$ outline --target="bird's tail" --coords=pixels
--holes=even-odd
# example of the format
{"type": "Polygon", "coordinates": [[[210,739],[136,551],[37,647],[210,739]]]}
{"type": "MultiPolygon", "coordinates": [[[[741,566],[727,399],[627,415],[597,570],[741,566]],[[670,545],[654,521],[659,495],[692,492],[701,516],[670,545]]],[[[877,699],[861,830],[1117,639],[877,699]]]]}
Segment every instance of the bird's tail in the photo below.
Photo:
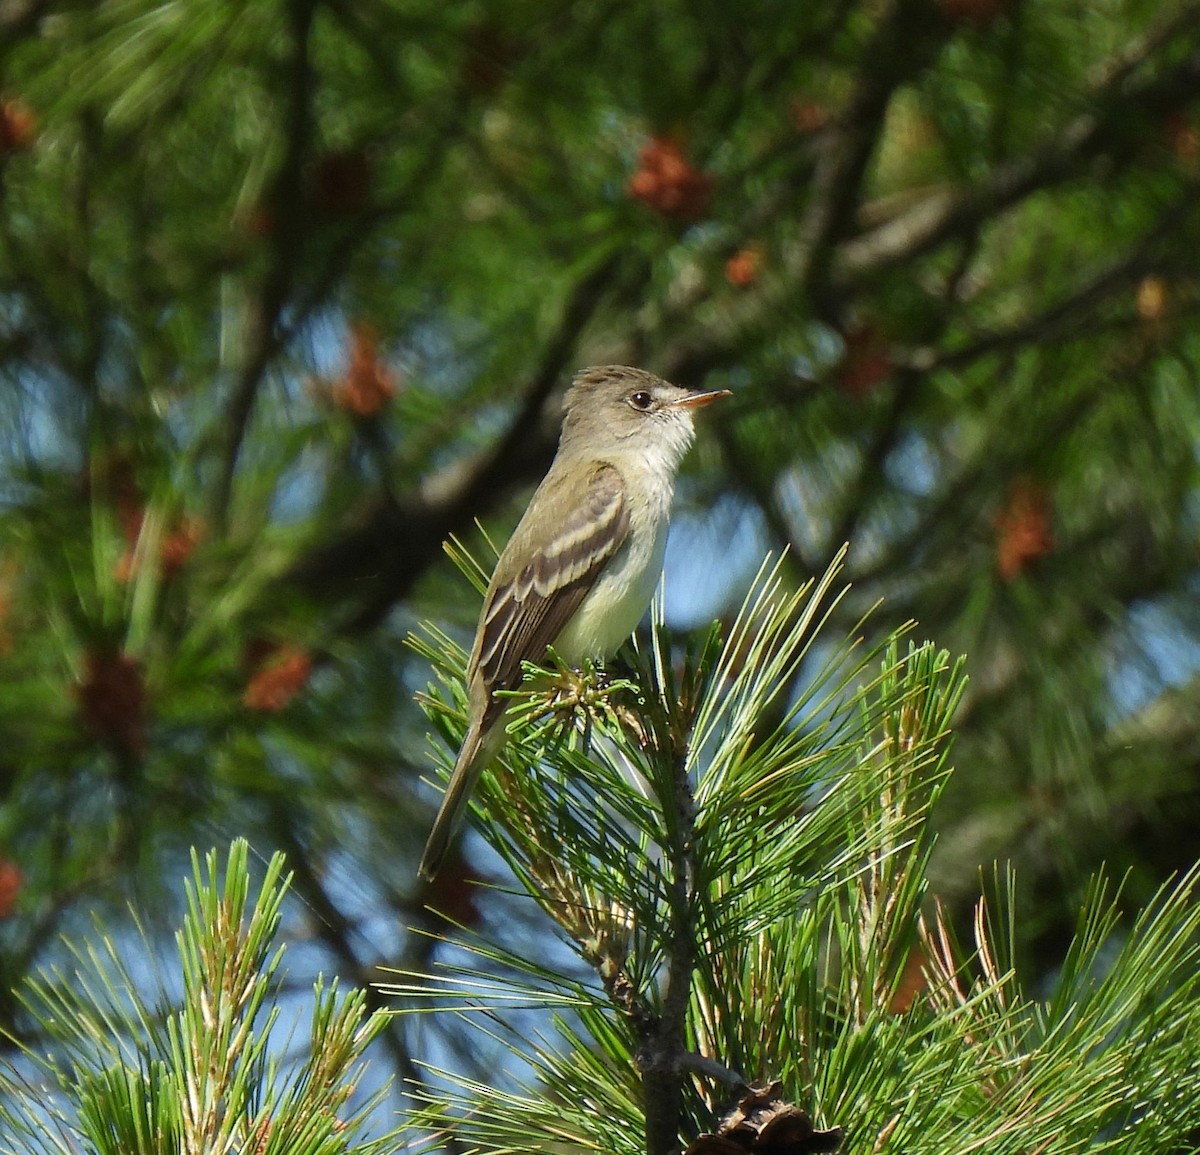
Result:
{"type": "Polygon", "coordinates": [[[420,861],[419,872],[424,879],[432,881],[437,873],[465,815],[468,802],[481,773],[495,753],[495,732],[504,730],[501,726],[487,726],[477,723],[472,725],[465,737],[420,861]]]}

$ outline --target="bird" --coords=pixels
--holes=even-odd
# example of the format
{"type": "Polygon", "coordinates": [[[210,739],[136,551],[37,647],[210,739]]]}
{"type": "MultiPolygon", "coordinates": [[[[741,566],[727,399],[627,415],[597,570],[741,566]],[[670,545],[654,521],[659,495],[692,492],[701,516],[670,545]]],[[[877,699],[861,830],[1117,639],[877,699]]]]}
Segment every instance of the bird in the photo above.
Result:
{"type": "Polygon", "coordinates": [[[523,661],[542,662],[550,645],[567,665],[608,658],[633,633],[648,607],[661,574],[676,472],[694,437],[694,412],[730,394],[727,389],[695,390],[679,386],[637,367],[609,365],[586,368],[576,374],[564,400],[565,411],[557,453],[497,562],[485,594],[467,669],[468,727],[418,867],[421,877],[433,881],[460,825],[479,775],[503,747],[505,700],[496,693],[517,688],[523,679],[523,661]]]}

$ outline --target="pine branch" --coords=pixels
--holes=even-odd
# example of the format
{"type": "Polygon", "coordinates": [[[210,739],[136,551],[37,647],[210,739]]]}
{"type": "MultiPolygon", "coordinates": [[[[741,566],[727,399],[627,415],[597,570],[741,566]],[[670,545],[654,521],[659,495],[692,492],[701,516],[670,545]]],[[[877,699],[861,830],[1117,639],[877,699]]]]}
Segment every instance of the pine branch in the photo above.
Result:
{"type": "MultiPolygon", "coordinates": [[[[999,166],[974,185],[961,190],[936,192],[899,217],[844,244],[836,259],[832,281],[840,292],[849,292],[871,278],[929,252],[954,237],[970,235],[1001,212],[1033,194],[1070,178],[1081,159],[1119,151],[1128,145],[1128,118],[1135,113],[1149,119],[1163,116],[1186,100],[1200,78],[1200,52],[1193,52],[1146,78],[1133,80],[1131,75],[1164,48],[1162,37],[1146,37],[1141,56],[1123,53],[1106,69],[1092,91],[1080,101],[1090,109],[1065,124],[1039,148],[999,166]]],[[[1182,20],[1170,20],[1166,28],[1172,36],[1196,25],[1200,14],[1193,6],[1182,20]]]]}
{"type": "Polygon", "coordinates": [[[689,729],[672,726],[669,731],[674,741],[666,751],[670,774],[664,801],[672,810],[666,815],[664,857],[671,876],[666,891],[668,911],[663,1006],[654,1024],[644,1024],[635,1061],[642,1075],[645,1110],[646,1155],[674,1155],[678,1152],[683,1103],[683,1059],[686,1052],[686,1025],[691,996],[691,982],[698,952],[696,907],[695,802],[687,764],[689,729]]]}
{"type": "Polygon", "coordinates": [[[848,232],[858,207],[861,187],[870,159],[878,147],[885,115],[896,90],[930,60],[949,30],[939,28],[930,6],[922,0],[893,0],[877,18],[876,32],[863,55],[864,65],[858,77],[856,90],[840,125],[825,146],[814,177],[813,193],[805,224],[803,254],[798,263],[798,284],[819,313],[825,310],[829,276],[838,254],[838,246],[848,232]]]}
{"type": "MultiPolygon", "coordinates": [[[[1002,330],[977,335],[959,347],[940,351],[935,348],[918,349],[903,360],[905,367],[923,375],[942,369],[964,369],[982,357],[1051,342],[1060,342],[1085,335],[1094,336],[1098,331],[1097,315],[1103,307],[1164,264],[1164,247],[1195,212],[1200,199],[1200,186],[1189,184],[1140,240],[1132,244],[1122,257],[1081,284],[1069,295],[1045,308],[1040,314],[1023,319],[1002,330]]],[[[1139,323],[1130,318],[1116,323],[1124,329],[1139,323]]]]}
{"type": "MultiPolygon", "coordinates": [[[[450,1096],[419,1087],[411,1127],[453,1127],[483,1146],[530,1151],[553,1141],[609,1151],[676,1151],[689,1132],[691,1155],[786,1142],[795,1153],[834,1150],[842,1132],[819,1129],[814,1119],[833,1116],[866,1149],[938,1153],[1167,1149],[1198,1122],[1194,1062],[1200,996],[1194,875],[1163,891],[1127,934],[1121,932],[1115,898],[1101,882],[1090,894],[1054,994],[1040,1001],[1023,990],[1014,965],[1015,897],[1011,876],[976,907],[971,948],[957,944],[941,913],[925,916],[928,816],[948,777],[947,740],[963,687],[962,667],[930,647],[890,643],[872,655],[835,647],[816,671],[802,663],[830,614],[832,572],[809,593],[784,594],[779,566],[765,571],[720,648],[711,639],[678,667],[657,635],[618,692],[603,686],[562,701],[536,687],[517,694],[510,752],[481,798],[482,829],[514,867],[526,888],[603,977],[600,989],[511,958],[512,981],[473,979],[457,993],[463,1009],[494,1026],[517,998],[561,1009],[555,1047],[515,1034],[507,1043],[535,1073],[520,1095],[477,1081],[450,1096]],[[795,703],[765,732],[773,700],[800,685],[795,703]],[[528,771],[535,761],[562,772],[538,783],[528,771]],[[730,1087],[742,1095],[734,1110],[726,1107],[730,1087]]],[[[428,646],[455,698],[430,711],[455,741],[462,699],[454,684],[464,656],[428,646]]]]}
{"type": "Polygon", "coordinates": [[[47,1054],[24,1053],[29,1075],[14,1067],[0,1073],[0,1120],[8,1126],[0,1140],[0,1152],[67,1155],[82,1148],[103,1155],[207,1155],[218,1152],[253,1151],[268,1155],[381,1155],[398,1149],[394,1137],[359,1143],[361,1130],[387,1086],[352,1100],[365,1073],[364,1052],[386,1026],[386,1016],[368,1014],[362,990],[342,995],[337,984],[318,979],[313,991],[308,1051],[298,1063],[285,1063],[276,1055],[282,949],[271,949],[287,884],[279,854],[267,865],[258,897],[251,900],[248,844],[236,840],[222,866],[215,852],[193,860],[193,878],[187,886],[187,914],[177,939],[183,980],[183,1003],[171,1010],[166,991],[143,996],[144,976],[132,974],[124,960],[129,952],[97,928],[95,943],[73,949],[78,967],[72,975],[54,971],[28,983],[23,1002],[56,1046],[47,1054]]]}
{"type": "Polygon", "coordinates": [[[531,379],[522,387],[520,404],[503,437],[483,455],[465,465],[461,461],[426,479],[419,491],[380,502],[357,518],[357,523],[295,564],[288,580],[300,589],[328,595],[331,586],[356,590],[355,603],[345,628],[355,632],[370,630],[406,594],[435,558],[440,557],[443,541],[463,532],[517,484],[535,477],[547,463],[553,443],[539,419],[548,398],[561,379],[563,367],[622,264],[619,255],[610,254],[579,279],[564,304],[558,327],[531,379]]]}
{"type": "Polygon", "coordinates": [[[220,429],[219,471],[209,506],[214,525],[223,528],[227,518],[239,456],[263,377],[280,344],[278,322],[294,278],[304,231],[302,183],[303,167],[310,142],[311,106],[314,84],[310,37],[317,0],[289,0],[290,69],[284,154],[268,198],[278,220],[272,246],[271,264],[246,307],[245,346],[235,384],[220,429]]]}

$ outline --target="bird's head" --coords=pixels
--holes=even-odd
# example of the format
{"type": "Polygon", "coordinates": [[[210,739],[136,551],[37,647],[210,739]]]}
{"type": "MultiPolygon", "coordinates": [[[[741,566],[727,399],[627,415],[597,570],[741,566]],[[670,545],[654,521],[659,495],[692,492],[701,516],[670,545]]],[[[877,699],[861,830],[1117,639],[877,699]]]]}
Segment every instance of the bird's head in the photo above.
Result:
{"type": "Polygon", "coordinates": [[[675,385],[645,370],[624,366],[600,366],[582,370],[576,376],[565,398],[566,415],[563,426],[563,442],[585,446],[600,456],[609,453],[665,453],[674,467],[688,447],[694,435],[693,415],[696,410],[730,394],[726,389],[699,391],[675,385]]]}

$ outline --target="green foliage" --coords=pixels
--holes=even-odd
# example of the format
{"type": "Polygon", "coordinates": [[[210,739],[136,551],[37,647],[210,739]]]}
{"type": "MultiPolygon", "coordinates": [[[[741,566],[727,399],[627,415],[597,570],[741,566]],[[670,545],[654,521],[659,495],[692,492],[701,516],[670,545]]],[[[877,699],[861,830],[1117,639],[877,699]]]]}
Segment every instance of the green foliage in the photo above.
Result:
{"type": "MultiPolygon", "coordinates": [[[[658,1151],[652,1130],[663,1065],[682,1104],[681,1140],[712,1131],[738,1085],[782,1082],[784,1098],[847,1135],[847,1150],[904,1153],[1159,1152],[1183,1146],[1200,1121],[1200,1078],[1193,1059],[1200,1036],[1200,909],[1197,871],[1164,888],[1131,927],[1122,930],[1113,889],[1100,880],[1086,898],[1071,948],[1048,991],[1021,975],[1012,949],[1020,908],[1011,875],[976,905],[972,945],[963,950],[927,890],[932,808],[947,781],[949,725],[964,688],[963,668],[930,645],[892,640],[869,651],[857,635],[833,645],[821,634],[837,602],[835,569],[805,592],[786,593],[778,565],[762,573],[723,645],[714,634],[678,665],[666,649],[660,623],[628,680],[563,693],[551,685],[521,691],[502,765],[487,778],[476,813],[482,830],[594,976],[496,950],[474,935],[454,938],[467,955],[391,988],[425,1012],[456,1013],[510,1050],[506,1078],[477,1079],[431,1064],[408,1125],[484,1151],[658,1151]],[[528,1033],[513,1012],[522,1006],[554,1011],[550,1035],[528,1033]],[[780,696],[800,665],[808,675],[793,701],[780,696]],[[681,999],[677,1036],[662,1035],[681,999]]],[[[456,687],[464,656],[436,635],[420,651],[435,662],[442,686],[456,687]]],[[[426,706],[453,741],[462,728],[461,705],[437,695],[426,706]]]]}
{"type": "Polygon", "coordinates": [[[142,994],[149,975],[127,961],[132,955],[145,963],[150,945],[146,940],[121,945],[97,926],[93,944],[72,949],[75,966],[32,979],[21,997],[46,1036],[47,1051],[26,1050],[16,1067],[0,1071],[0,1150],[10,1154],[92,1152],[96,1155],[178,1155],[179,1151],[244,1152],[256,1155],[370,1155],[398,1149],[393,1139],[363,1140],[363,1126],[386,1088],[363,1094],[357,1089],[365,1071],[364,1053],[386,1024],[382,1014],[368,1015],[363,991],[341,992],[339,984],[318,980],[313,990],[308,1040],[290,1060],[284,1057],[278,1002],[282,993],[284,947],[273,948],[287,886],[280,854],[267,864],[257,896],[252,895],[247,843],[238,839],[222,863],[213,851],[202,864],[194,853],[192,879],[186,884],[187,913],[177,939],[183,987],[177,1008],[167,1006],[165,989],[153,1003],[142,994]]]}

